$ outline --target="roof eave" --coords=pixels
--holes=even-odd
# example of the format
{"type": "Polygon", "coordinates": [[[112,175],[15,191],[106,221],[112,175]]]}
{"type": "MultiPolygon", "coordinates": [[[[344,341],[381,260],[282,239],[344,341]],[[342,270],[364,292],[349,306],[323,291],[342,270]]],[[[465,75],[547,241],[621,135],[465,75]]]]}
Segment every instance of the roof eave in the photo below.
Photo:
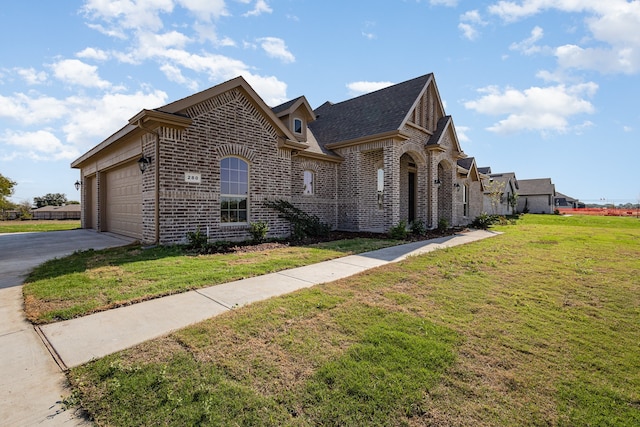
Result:
{"type": "Polygon", "coordinates": [[[296,157],[301,157],[327,161],[335,163],[342,163],[344,160],[344,158],[330,155],[326,154],[307,151],[302,151],[295,154],[296,157]]]}
{"type": "Polygon", "coordinates": [[[166,127],[181,130],[185,129],[192,124],[193,120],[191,118],[170,113],[154,110],[143,109],[143,110],[129,120],[129,124],[140,127],[144,129],[155,129],[159,127],[166,127]]]}
{"type": "Polygon", "coordinates": [[[410,135],[400,130],[394,130],[373,135],[366,136],[349,140],[330,143],[326,144],[325,147],[332,150],[365,143],[377,140],[394,138],[402,140],[406,140],[410,139],[410,135]]]}

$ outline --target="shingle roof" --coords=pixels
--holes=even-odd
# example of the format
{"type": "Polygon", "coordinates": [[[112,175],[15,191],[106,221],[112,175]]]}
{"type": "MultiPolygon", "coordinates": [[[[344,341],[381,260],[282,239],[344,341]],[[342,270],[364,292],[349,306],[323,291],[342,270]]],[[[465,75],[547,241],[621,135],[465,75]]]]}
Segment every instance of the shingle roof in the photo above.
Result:
{"type": "Polygon", "coordinates": [[[478,169],[479,173],[484,174],[486,175],[491,174],[491,168],[489,167],[478,167],[478,169]]]}
{"type": "Polygon", "coordinates": [[[322,146],[323,145],[343,141],[347,141],[400,129],[404,119],[433,74],[427,74],[420,77],[351,99],[335,104],[326,102],[315,110],[316,120],[308,125],[322,146]]]}
{"type": "Polygon", "coordinates": [[[428,139],[427,145],[431,145],[438,144],[441,138],[443,133],[452,119],[451,116],[444,116],[438,120],[436,129],[432,136],[428,139]]]}
{"type": "Polygon", "coordinates": [[[555,188],[552,183],[550,178],[542,178],[538,179],[519,180],[519,195],[538,195],[555,194],[555,188]]]}
{"type": "Polygon", "coordinates": [[[469,157],[465,158],[457,160],[457,165],[465,169],[469,170],[471,167],[473,163],[474,159],[473,157],[469,157]]]}
{"type": "Polygon", "coordinates": [[[299,100],[304,96],[300,96],[277,106],[271,108],[273,112],[277,115],[279,113],[288,109],[299,100]]]}

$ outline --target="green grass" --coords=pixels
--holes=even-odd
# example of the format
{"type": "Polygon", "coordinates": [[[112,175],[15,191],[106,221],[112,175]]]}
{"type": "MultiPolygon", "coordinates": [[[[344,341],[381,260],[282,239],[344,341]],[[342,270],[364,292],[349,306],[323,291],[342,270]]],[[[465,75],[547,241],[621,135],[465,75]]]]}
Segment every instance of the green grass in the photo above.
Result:
{"type": "Polygon", "coordinates": [[[33,220],[17,221],[13,220],[11,221],[0,221],[0,233],[34,232],[38,232],[59,231],[76,229],[80,228],[80,220],[33,220]]]}
{"type": "Polygon", "coordinates": [[[162,296],[315,263],[354,253],[367,251],[397,244],[397,241],[377,239],[354,239],[322,243],[305,247],[287,247],[257,252],[199,255],[188,254],[182,247],[174,246],[157,247],[143,250],[138,245],[99,251],[80,251],[71,256],[46,262],[34,270],[26,280],[23,289],[27,318],[35,323],[45,323],[67,319],[151,298],[162,296]]]}
{"type": "Polygon", "coordinates": [[[568,217],[527,215],[516,225],[495,228],[506,234],[479,242],[416,257],[326,285],[322,285],[244,307],[165,337],[71,370],[68,374],[77,398],[99,425],[330,425],[395,426],[428,425],[527,426],[550,425],[640,426],[640,279],[640,221],[628,218],[568,217]]]}

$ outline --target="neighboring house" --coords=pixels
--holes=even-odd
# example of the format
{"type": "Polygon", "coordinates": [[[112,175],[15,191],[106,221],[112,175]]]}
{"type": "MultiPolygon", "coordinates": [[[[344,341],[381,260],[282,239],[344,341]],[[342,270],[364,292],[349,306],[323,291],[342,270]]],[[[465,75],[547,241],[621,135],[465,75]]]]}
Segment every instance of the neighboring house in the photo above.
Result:
{"type": "Polygon", "coordinates": [[[402,221],[422,220],[428,227],[436,227],[441,219],[451,225],[468,224],[479,207],[477,190],[481,185],[475,162],[457,163],[464,158],[451,117],[446,114],[432,73],[393,86],[336,104],[327,102],[313,111],[304,96],[270,109],[245,80],[239,77],[154,110],[142,110],[124,127],[73,162],[71,166],[80,169],[82,188],[82,227],[132,236],[143,242],[164,244],[183,242],[187,233],[200,229],[213,240],[249,239],[250,222],[264,221],[269,225],[269,236],[287,236],[291,226],[263,204],[265,200],[286,199],[336,229],[358,231],[385,231],[402,221]],[[459,189],[468,185],[468,194],[459,189]]]}
{"type": "Polygon", "coordinates": [[[519,194],[517,211],[522,212],[526,210],[531,213],[540,213],[549,214],[554,213],[554,208],[555,187],[550,178],[541,178],[537,179],[519,180],[519,194]]]}
{"type": "Polygon", "coordinates": [[[555,192],[554,205],[557,208],[574,208],[572,209],[581,208],[585,208],[585,204],[581,202],[577,199],[575,199],[559,192],[555,192]]]}
{"type": "Polygon", "coordinates": [[[513,197],[520,197],[519,183],[514,172],[500,173],[491,173],[490,168],[481,168],[489,174],[483,175],[484,189],[483,211],[490,214],[505,215],[515,214],[510,202],[513,197]]]}
{"type": "Polygon", "coordinates": [[[459,205],[455,211],[458,215],[457,224],[462,224],[469,223],[483,212],[483,191],[484,189],[481,175],[478,170],[474,157],[467,157],[457,161],[458,180],[454,185],[455,190],[454,195],[455,202],[459,205]]]}
{"type": "Polygon", "coordinates": [[[37,209],[33,209],[32,212],[33,219],[38,220],[63,220],[72,219],[76,220],[81,219],[81,204],[68,204],[70,205],[58,206],[45,206],[37,209]]]}

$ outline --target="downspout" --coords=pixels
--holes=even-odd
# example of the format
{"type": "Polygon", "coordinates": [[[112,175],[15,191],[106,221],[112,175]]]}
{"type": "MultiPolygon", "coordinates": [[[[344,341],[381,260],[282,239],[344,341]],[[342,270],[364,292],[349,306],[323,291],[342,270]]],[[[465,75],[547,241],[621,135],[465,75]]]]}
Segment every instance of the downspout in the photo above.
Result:
{"type": "Polygon", "coordinates": [[[145,127],[141,118],[137,123],[137,126],[142,130],[155,136],[154,153],[155,158],[154,177],[155,182],[154,187],[154,213],[155,235],[155,240],[154,244],[158,245],[160,240],[159,211],[159,185],[160,181],[159,172],[159,158],[160,150],[159,145],[160,137],[158,132],[145,127]]]}

